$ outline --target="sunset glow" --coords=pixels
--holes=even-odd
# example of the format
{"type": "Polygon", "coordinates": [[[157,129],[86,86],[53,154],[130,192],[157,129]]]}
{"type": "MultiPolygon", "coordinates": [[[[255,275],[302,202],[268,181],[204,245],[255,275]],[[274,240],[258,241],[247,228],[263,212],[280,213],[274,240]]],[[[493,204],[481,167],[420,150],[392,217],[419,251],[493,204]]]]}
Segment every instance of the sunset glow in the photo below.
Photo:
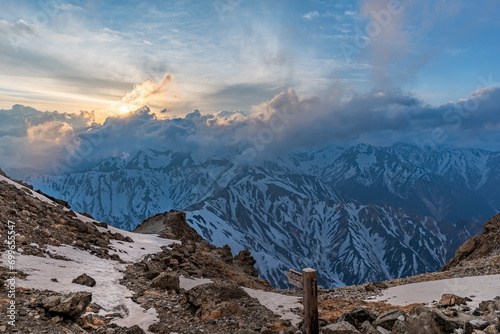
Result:
{"type": "Polygon", "coordinates": [[[129,108],[125,106],[123,106],[120,110],[120,114],[126,114],[130,112],[132,110],[129,110],[129,108]]]}
{"type": "MultiPolygon", "coordinates": [[[[359,142],[387,146],[400,142],[431,147],[443,145],[468,146],[495,150],[500,140],[500,120],[497,108],[500,103],[500,75],[497,57],[500,47],[496,42],[500,25],[500,2],[495,0],[475,2],[462,0],[422,1],[363,0],[359,1],[220,1],[196,2],[52,0],[43,1],[5,0],[0,11],[0,106],[1,112],[0,151],[8,155],[13,168],[32,168],[32,162],[51,164],[57,154],[62,159],[90,133],[112,138],[107,149],[114,156],[134,148],[164,146],[196,148],[199,152],[238,150],[246,143],[255,143],[258,154],[279,152],[307,146],[316,147],[330,143],[349,145],[359,142]]],[[[105,145],[99,145],[99,152],[105,152],[105,145]]]]}
{"type": "Polygon", "coordinates": [[[43,110],[56,110],[64,112],[94,111],[99,119],[108,114],[127,113],[124,109],[114,110],[109,108],[109,103],[128,103],[139,106],[148,105],[155,113],[167,109],[174,115],[184,115],[198,108],[203,113],[225,110],[248,111],[291,87],[302,96],[326,95],[330,86],[357,94],[373,91],[399,89],[435,106],[465,98],[481,84],[481,77],[493,76],[493,83],[500,80],[496,58],[500,45],[494,42],[500,29],[497,17],[500,12],[500,2],[492,0],[478,2],[460,1],[393,1],[375,0],[319,2],[305,1],[246,2],[242,1],[174,2],[131,2],[72,0],[48,0],[49,6],[41,6],[39,1],[3,1],[0,17],[0,40],[2,68],[0,75],[0,108],[8,108],[17,103],[43,110]]]}

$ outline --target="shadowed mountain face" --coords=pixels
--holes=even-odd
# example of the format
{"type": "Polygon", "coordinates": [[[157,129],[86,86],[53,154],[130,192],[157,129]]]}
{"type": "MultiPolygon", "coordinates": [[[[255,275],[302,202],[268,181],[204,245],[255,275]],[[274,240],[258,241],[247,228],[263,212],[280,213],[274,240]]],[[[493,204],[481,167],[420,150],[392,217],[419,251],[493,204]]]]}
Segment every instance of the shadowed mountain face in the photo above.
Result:
{"type": "Polygon", "coordinates": [[[131,229],[150,216],[173,209],[186,210],[188,221],[203,237],[217,245],[229,244],[235,252],[248,247],[257,260],[260,274],[276,285],[285,285],[284,271],[289,268],[316,267],[320,272],[320,282],[327,286],[357,283],[409,275],[439,269],[453,254],[458,246],[480,230],[479,221],[483,221],[497,213],[500,206],[500,154],[480,150],[464,149],[430,151],[403,144],[385,148],[362,145],[346,148],[332,147],[315,151],[304,151],[261,161],[250,166],[238,164],[235,159],[226,157],[196,160],[192,154],[150,150],[140,151],[125,159],[111,158],[84,172],[59,176],[31,175],[26,180],[50,195],[67,200],[75,210],[86,212],[115,226],[131,229]]]}

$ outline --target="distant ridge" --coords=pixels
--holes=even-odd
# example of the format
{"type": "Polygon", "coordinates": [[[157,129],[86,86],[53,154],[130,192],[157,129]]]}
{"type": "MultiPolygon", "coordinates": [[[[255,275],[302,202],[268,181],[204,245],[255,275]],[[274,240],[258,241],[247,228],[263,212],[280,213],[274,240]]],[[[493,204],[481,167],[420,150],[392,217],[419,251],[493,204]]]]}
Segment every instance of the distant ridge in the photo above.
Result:
{"type": "Polygon", "coordinates": [[[318,150],[301,150],[288,154],[244,164],[230,156],[201,158],[186,152],[147,149],[123,158],[107,158],[86,171],[57,176],[31,174],[26,180],[52,196],[67,200],[72,207],[121,228],[131,230],[148,217],[174,209],[186,211],[188,222],[202,237],[219,246],[228,244],[235,253],[247,247],[257,259],[260,272],[275,285],[286,286],[283,270],[312,264],[323,269],[319,279],[327,287],[354,284],[438,270],[452,257],[458,246],[473,235],[481,233],[480,223],[498,213],[500,203],[500,153],[471,149],[440,148],[429,150],[406,144],[382,147],[361,144],[350,147],[328,147],[318,150]]]}

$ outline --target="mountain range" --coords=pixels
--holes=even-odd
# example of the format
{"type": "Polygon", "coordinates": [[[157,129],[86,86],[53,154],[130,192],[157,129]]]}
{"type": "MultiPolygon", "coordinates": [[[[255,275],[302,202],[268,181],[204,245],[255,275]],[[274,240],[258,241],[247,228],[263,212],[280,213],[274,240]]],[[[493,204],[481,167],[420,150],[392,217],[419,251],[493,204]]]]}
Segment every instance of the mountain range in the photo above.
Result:
{"type": "Polygon", "coordinates": [[[500,207],[500,153],[474,149],[441,148],[432,150],[405,144],[382,147],[361,144],[351,147],[329,147],[319,150],[307,149],[273,157],[260,157],[251,163],[243,164],[233,155],[202,158],[193,153],[149,149],[137,151],[124,158],[110,157],[83,171],[61,175],[31,174],[24,179],[49,195],[68,201],[74,210],[87,213],[116,227],[131,230],[148,217],[173,209],[186,211],[188,221],[204,238],[218,246],[228,244],[235,253],[248,247],[256,259],[258,272],[276,286],[286,286],[285,272],[289,268],[313,267],[319,270],[319,283],[325,286],[337,286],[382,280],[437,270],[452,257],[457,247],[471,236],[481,231],[481,223],[496,214],[500,207]]]}

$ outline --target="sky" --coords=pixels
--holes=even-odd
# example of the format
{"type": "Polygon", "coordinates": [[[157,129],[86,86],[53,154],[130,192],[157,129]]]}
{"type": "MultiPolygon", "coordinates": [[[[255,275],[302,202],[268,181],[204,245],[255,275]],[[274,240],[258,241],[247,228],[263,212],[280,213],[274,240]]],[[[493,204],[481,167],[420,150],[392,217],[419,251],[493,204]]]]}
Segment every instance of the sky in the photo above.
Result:
{"type": "Polygon", "coordinates": [[[0,7],[0,156],[8,157],[12,168],[24,168],[36,161],[53,159],[52,153],[65,151],[80,144],[82,136],[108,131],[114,134],[104,137],[135,138],[134,144],[123,140],[110,141],[106,155],[126,150],[119,145],[136,148],[167,145],[187,147],[240,145],[242,141],[260,141],[274,152],[287,147],[319,146],[331,143],[365,142],[376,145],[389,145],[400,141],[429,146],[442,145],[469,146],[496,150],[500,139],[499,102],[500,1],[494,0],[352,0],[265,1],[233,0],[168,1],[96,0],[2,0],[0,7]]]}

